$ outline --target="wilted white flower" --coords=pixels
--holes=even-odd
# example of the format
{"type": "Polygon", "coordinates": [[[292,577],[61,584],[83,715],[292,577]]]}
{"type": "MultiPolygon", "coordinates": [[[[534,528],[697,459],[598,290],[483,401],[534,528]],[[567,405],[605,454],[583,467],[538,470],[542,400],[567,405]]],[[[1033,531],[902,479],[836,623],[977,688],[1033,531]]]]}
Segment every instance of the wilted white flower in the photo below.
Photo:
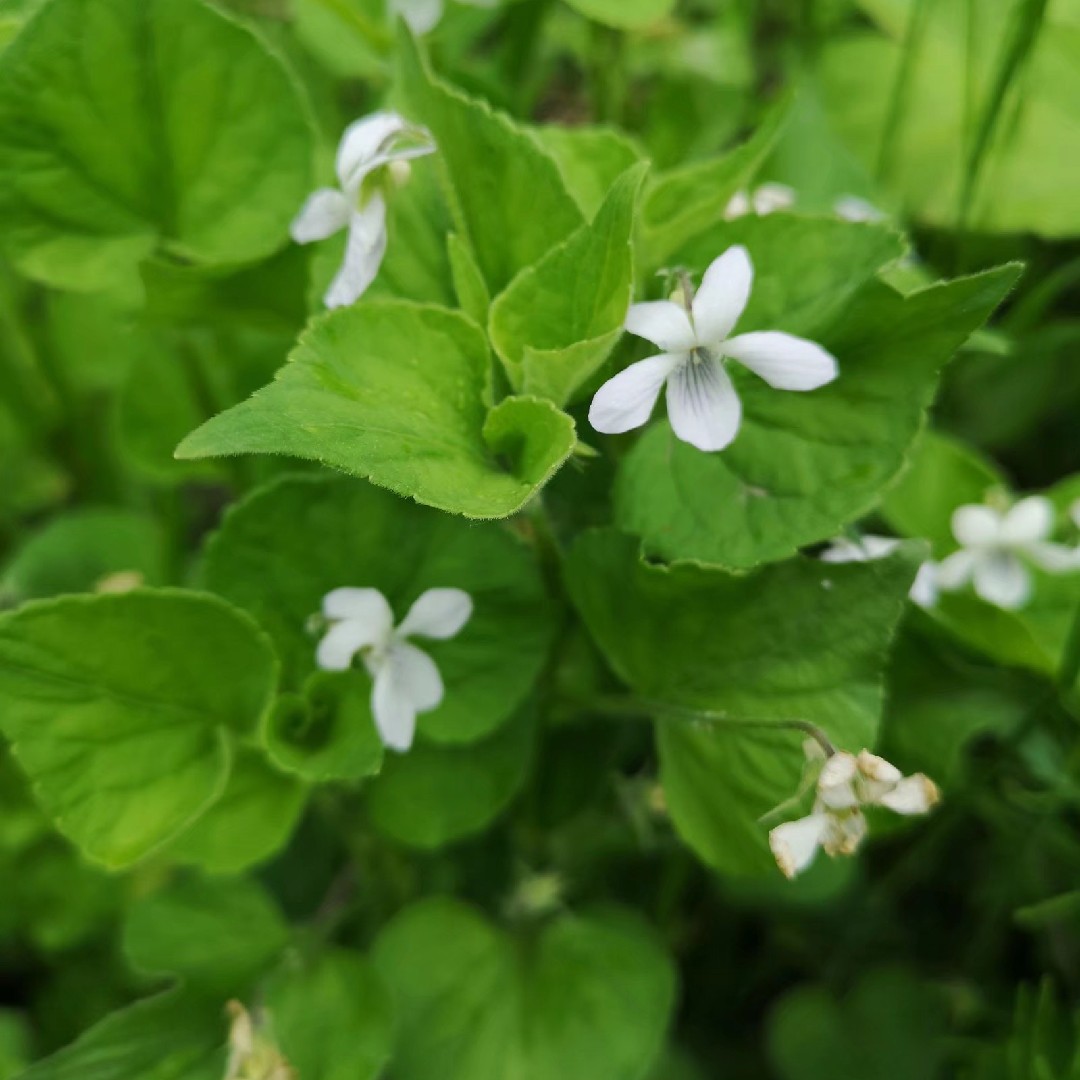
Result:
{"type": "Polygon", "coordinates": [[[885,220],[886,214],[867,200],[857,196],[848,194],[838,198],[834,204],[834,212],[842,219],[853,222],[876,222],[885,220]]]}
{"type": "Polygon", "coordinates": [[[331,625],[317,647],[316,660],[321,669],[336,671],[348,669],[358,653],[373,680],[371,702],[375,724],[385,745],[397,751],[407,751],[413,742],[417,714],[439,706],[445,689],[433,659],[406,639],[414,635],[435,639],[447,639],[456,635],[471,617],[473,606],[469,594],[457,588],[434,588],[422,593],[396,628],[390,604],[378,589],[342,587],[325,595],[321,611],[331,625]]]}
{"type": "Polygon", "coordinates": [[[726,220],[733,220],[751,213],[761,216],[791,208],[796,200],[796,193],[790,186],[773,182],[766,182],[748,193],[745,189],[737,191],[728,202],[723,215],[726,220]]]}
{"type": "MultiPolygon", "coordinates": [[[[820,560],[831,563],[866,562],[886,557],[900,545],[899,539],[866,534],[856,540],[844,537],[834,539],[820,554],[820,560]]],[[[931,607],[936,603],[938,591],[937,586],[937,564],[929,560],[920,564],[909,593],[910,599],[921,607],[931,607]]]]}
{"type": "Polygon", "coordinates": [[[938,573],[938,586],[945,591],[958,589],[971,581],[978,597],[998,607],[1014,610],[1022,607],[1031,597],[1033,584],[1029,563],[1054,574],[1080,568],[1080,559],[1074,549],[1048,541],[1054,522],[1054,510],[1049,500],[1041,496],[1030,496],[1019,501],[1004,512],[987,505],[968,505],[957,508],[952,517],[952,531],[961,548],[941,561],[938,573]]]}
{"type": "Polygon", "coordinates": [[[234,1000],[227,1003],[226,1011],[231,1020],[228,1038],[228,1054],[224,1080],[297,1080],[296,1074],[262,1026],[256,1024],[250,1013],[240,1002],[234,1000]]]}
{"type": "Polygon", "coordinates": [[[940,799],[937,787],[923,773],[905,777],[895,766],[864,749],[858,756],[845,752],[834,753],[826,759],[817,778],[814,804],[809,816],[776,826],[769,833],[770,847],[782,872],[791,879],[810,865],[820,848],[830,856],[854,854],[868,831],[862,808],[869,806],[881,806],[903,815],[925,814],[940,799]]]}
{"type": "Polygon", "coordinates": [[[348,236],[343,264],[323,298],[328,308],[352,304],[369,286],[377,274],[387,246],[386,215],[383,178],[388,173],[393,177],[407,175],[407,161],[434,152],[435,144],[427,129],[410,124],[396,112],[379,112],[353,123],[344,132],[337,152],[336,169],[340,189],[320,188],[309,196],[291,226],[291,235],[296,242],[303,244],[321,240],[347,228],[348,236]]]}
{"type": "Polygon", "coordinates": [[[708,267],[696,295],[686,304],[668,300],[632,304],[624,329],[657,345],[664,352],[631,365],[604,384],[594,396],[589,413],[590,424],[599,432],[615,435],[645,424],[666,382],[669,421],[679,439],[705,451],[721,450],[735,439],[741,420],[741,404],[726,368],[728,361],[738,361],[776,389],[810,391],[831,382],[838,373],[836,360],[824,348],[810,341],[779,331],[754,332],[728,337],[748,302],[754,273],[748,252],[740,245],[729,248],[708,267]]]}

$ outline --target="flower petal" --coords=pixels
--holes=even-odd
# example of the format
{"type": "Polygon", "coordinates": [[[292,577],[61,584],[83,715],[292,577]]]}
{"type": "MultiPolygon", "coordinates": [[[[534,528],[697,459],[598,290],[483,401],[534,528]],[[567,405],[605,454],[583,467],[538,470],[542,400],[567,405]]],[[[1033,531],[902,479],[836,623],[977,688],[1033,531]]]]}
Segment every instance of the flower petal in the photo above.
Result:
{"type": "Polygon", "coordinates": [[[975,552],[965,549],[961,549],[948,556],[938,565],[936,573],[936,583],[939,588],[945,591],[953,591],[966,585],[973,575],[976,559],[975,552]]]}
{"type": "Polygon", "coordinates": [[[1040,568],[1050,573],[1060,573],[1075,570],[1080,570],[1080,549],[1069,547],[1062,544],[1047,542],[1034,542],[1024,546],[1023,553],[1040,568]]]}
{"type": "Polygon", "coordinates": [[[706,270],[700,286],[692,302],[693,327],[696,340],[703,345],[718,344],[726,339],[746,307],[753,280],[753,267],[747,249],[740,244],[729,248],[712,262],[706,270]]]}
{"type": "Polygon", "coordinates": [[[920,565],[909,592],[909,597],[911,601],[923,608],[930,608],[936,604],[938,595],[938,565],[931,561],[926,561],[920,565]]]}
{"type": "Polygon", "coordinates": [[[390,7],[393,14],[400,15],[414,35],[421,36],[431,31],[441,19],[444,7],[443,0],[391,0],[390,7]]]}
{"type": "Polygon", "coordinates": [[[398,634],[403,637],[416,634],[437,639],[447,639],[457,634],[470,618],[473,610],[473,603],[469,594],[463,590],[455,588],[432,588],[424,592],[413,604],[398,629],[398,634]]]}
{"type": "Polygon", "coordinates": [[[687,353],[696,346],[697,342],[689,314],[682,306],[670,300],[664,300],[634,304],[629,308],[624,324],[624,330],[652,342],[666,353],[687,353]]]}
{"type": "Polygon", "coordinates": [[[1019,546],[1045,540],[1053,530],[1054,510],[1050,500],[1042,496],[1031,496],[1020,500],[1007,511],[1001,520],[1000,533],[1001,543],[1011,546],[1019,546]]]}
{"type": "Polygon", "coordinates": [[[411,644],[399,641],[394,644],[389,654],[388,663],[395,668],[395,679],[406,692],[417,712],[423,712],[436,708],[442,701],[444,694],[444,685],[435,662],[427,653],[411,644]]]}
{"type": "Polygon", "coordinates": [[[727,341],[723,346],[723,352],[743,364],[774,388],[795,391],[810,391],[826,385],[838,376],[837,360],[820,345],[805,339],[779,331],[764,331],[740,335],[727,341]]]}
{"type": "Polygon", "coordinates": [[[348,193],[356,193],[363,179],[374,167],[373,163],[394,135],[406,129],[408,123],[400,114],[390,111],[380,111],[358,120],[348,126],[341,137],[337,153],[335,167],[341,188],[348,193]]]}
{"type": "Polygon", "coordinates": [[[730,379],[719,360],[690,361],[672,373],[667,385],[668,416],[673,430],[677,437],[703,451],[721,450],[735,440],[741,421],[741,404],[730,379]]]}
{"type": "Polygon", "coordinates": [[[325,294],[324,301],[328,308],[344,307],[356,301],[369,286],[377,274],[386,249],[387,235],[385,224],[386,210],[381,194],[374,193],[365,207],[351,216],[343,265],[325,294]]]}
{"type": "Polygon", "coordinates": [[[401,684],[398,670],[387,657],[375,673],[371,697],[371,708],[377,730],[384,745],[399,752],[407,751],[411,747],[415,732],[417,710],[407,688],[401,684]]]}
{"type": "Polygon", "coordinates": [[[980,505],[966,505],[955,509],[951,519],[951,527],[956,540],[965,547],[985,547],[1000,543],[1002,524],[1001,515],[991,507],[980,505]]]}
{"type": "Polygon", "coordinates": [[[857,805],[857,800],[854,785],[857,773],[857,760],[852,754],[845,752],[837,752],[828,757],[819,774],[817,784],[817,795],[820,803],[832,809],[845,809],[857,805]]]}
{"type": "Polygon", "coordinates": [[[765,182],[755,189],[752,195],[752,202],[755,213],[760,216],[766,216],[775,212],[790,209],[796,203],[796,191],[788,185],[776,182],[765,182]]]}
{"type": "Polygon", "coordinates": [[[603,384],[594,396],[589,411],[589,422],[596,431],[607,434],[618,434],[640,426],[648,420],[664,382],[678,365],[690,362],[687,354],[662,354],[632,364],[603,384]]]}
{"type": "Polygon", "coordinates": [[[343,193],[335,189],[323,188],[315,191],[309,196],[290,226],[290,235],[296,243],[305,244],[325,239],[346,227],[349,221],[350,213],[349,201],[343,193]]]}
{"type": "Polygon", "coordinates": [[[393,625],[393,614],[389,603],[379,589],[371,588],[342,587],[333,590],[325,595],[322,604],[322,612],[328,619],[358,621],[370,627],[376,636],[373,640],[388,637],[393,625]]]}
{"type": "Polygon", "coordinates": [[[878,804],[902,815],[925,814],[939,801],[940,796],[937,786],[923,774],[916,774],[899,780],[892,789],[884,794],[877,800],[878,804]]]}
{"type": "Polygon", "coordinates": [[[882,221],[886,218],[886,214],[867,200],[857,196],[848,194],[840,197],[834,202],[834,210],[839,218],[853,222],[875,222],[882,221]]]}
{"type": "Polygon", "coordinates": [[[731,198],[725,208],[723,215],[725,220],[733,220],[745,216],[750,213],[751,207],[750,198],[747,190],[738,190],[731,198]]]}
{"type": "Polygon", "coordinates": [[[827,826],[822,839],[822,847],[830,856],[841,855],[853,855],[867,834],[867,822],[861,811],[857,810],[840,816],[830,815],[827,820],[827,826]]]}
{"type": "Polygon", "coordinates": [[[823,562],[834,563],[863,562],[872,561],[888,556],[899,546],[900,541],[895,538],[865,534],[856,541],[842,536],[830,542],[829,546],[820,553],[819,557],[823,562]]]}
{"type": "Polygon", "coordinates": [[[1009,610],[1014,610],[1023,606],[1031,596],[1033,585],[1030,572],[1014,554],[997,551],[981,554],[976,559],[974,569],[974,586],[976,594],[988,603],[1009,610]]]}
{"type": "Polygon", "coordinates": [[[792,879],[812,863],[828,826],[828,814],[815,813],[803,818],[784,823],[772,829],[769,834],[769,844],[780,870],[787,878],[792,879]]]}
{"type": "Polygon", "coordinates": [[[332,625],[319,642],[316,651],[316,663],[321,670],[342,671],[349,669],[354,657],[360,649],[378,643],[373,637],[369,626],[359,621],[345,620],[332,625]]]}

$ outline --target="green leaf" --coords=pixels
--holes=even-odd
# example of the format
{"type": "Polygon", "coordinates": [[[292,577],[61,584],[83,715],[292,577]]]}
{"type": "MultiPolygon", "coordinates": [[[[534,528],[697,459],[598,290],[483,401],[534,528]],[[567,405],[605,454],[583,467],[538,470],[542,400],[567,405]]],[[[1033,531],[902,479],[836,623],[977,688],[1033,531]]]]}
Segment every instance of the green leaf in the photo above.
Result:
{"type": "Polygon", "coordinates": [[[675,252],[696,235],[708,229],[721,217],[731,198],[739,189],[746,186],[768,156],[786,122],[789,103],[785,100],[774,106],[751,137],[725,154],[685,165],[657,176],[646,193],[641,214],[641,232],[644,269],[650,271],[664,265],[675,252]]]}
{"type": "Polygon", "coordinates": [[[387,990],[368,961],[358,953],[336,948],[311,960],[283,968],[269,980],[265,990],[267,1008],[275,1035],[284,1055],[302,1080],[375,1080],[389,1062],[393,1036],[393,1011],[387,990]]]}
{"type": "Polygon", "coordinates": [[[134,511],[102,508],[85,508],[71,511],[54,519],[28,538],[17,550],[0,575],[0,596],[18,602],[65,593],[91,591],[115,573],[133,573],[141,584],[160,584],[165,577],[165,541],[157,522],[152,518],[134,511]]]}
{"type": "Polygon", "coordinates": [[[372,821],[385,835],[413,847],[433,850],[486,828],[516,795],[525,778],[533,748],[535,723],[526,710],[484,740],[461,747],[439,745],[419,740],[406,755],[388,755],[382,770],[368,787],[368,805],[372,821]]]}
{"type": "Polygon", "coordinates": [[[399,1017],[394,1073],[401,1080],[502,1080],[510,1075],[525,1080],[636,1080],[660,1051],[674,999],[675,977],[669,957],[637,920],[622,914],[562,916],[530,938],[513,939],[458,902],[435,899],[413,905],[395,919],[377,938],[373,955],[377,967],[392,990],[399,1017]]]}
{"type": "Polygon", "coordinates": [[[276,681],[276,661],[267,640],[247,615],[208,595],[171,590],[145,591],[114,595],[80,596],[30,603],[0,619],[0,729],[11,740],[16,757],[33,782],[37,796],[59,829],[93,858],[115,868],[132,863],[181,833],[221,795],[229,773],[231,733],[253,731],[268,706],[276,681]]]}
{"type": "Polygon", "coordinates": [[[178,975],[190,986],[218,998],[247,992],[250,983],[273,962],[289,941],[289,930],[276,907],[257,884],[243,879],[204,880],[195,876],[179,880],[166,889],[137,900],[128,912],[123,935],[123,948],[130,964],[146,973],[178,975]]]}
{"type": "Polygon", "coordinates": [[[403,32],[397,49],[398,77],[410,119],[427,125],[438,144],[437,160],[446,180],[448,198],[460,236],[468,241],[491,295],[501,292],[519,271],[531,265],[582,223],[582,215],[565,187],[556,164],[529,133],[505,116],[432,75],[412,38],[403,32]]]}
{"type": "Polygon", "coordinates": [[[810,985],[798,986],[780,999],[769,1018],[768,1038],[769,1056],[781,1080],[832,1080],[836,1077],[874,1076],[876,1080],[920,1080],[939,1075],[945,1051],[945,1000],[940,990],[905,969],[878,969],[863,976],[845,998],[838,1001],[824,986],[810,985]]]}
{"type": "Polygon", "coordinates": [[[583,226],[532,266],[521,272],[490,306],[489,337],[505,365],[512,386],[517,391],[548,399],[561,406],[601,366],[621,332],[633,291],[632,233],[638,194],[647,166],[640,164],[618,179],[592,222],[583,226]]]}
{"type": "Polygon", "coordinates": [[[489,348],[480,329],[462,315],[444,309],[398,301],[378,301],[334,311],[311,325],[274,381],[247,400],[207,422],[181,442],[176,456],[186,459],[253,453],[281,454],[318,461],[448,512],[479,518],[504,517],[518,510],[566,459],[575,443],[573,420],[547,402],[526,398],[508,398],[490,410],[489,348]]]}
{"type": "Polygon", "coordinates": [[[281,768],[313,782],[341,779],[356,779],[378,773],[384,761],[383,745],[375,727],[370,705],[370,683],[358,671],[345,676],[335,673],[319,673],[306,681],[303,694],[285,694],[280,697],[264,728],[264,740],[272,760],[281,768]]]}
{"type": "Polygon", "coordinates": [[[110,1015],[80,1036],[75,1042],[32,1066],[20,1076],[18,1080],[221,1080],[226,1066],[224,1017],[217,1003],[212,1007],[183,994],[172,992],[147,999],[110,1015]]]}
{"type": "MultiPolygon", "coordinates": [[[[330,475],[301,475],[283,478],[255,492],[231,511],[207,549],[204,574],[207,585],[254,615],[272,637],[282,658],[286,685],[297,689],[314,670],[317,639],[306,628],[327,593],[341,586],[376,587],[387,597],[399,622],[415,599],[430,587],[458,587],[468,592],[474,601],[473,615],[461,632],[448,641],[418,640],[418,644],[436,661],[447,691],[440,707],[419,717],[419,732],[440,742],[463,742],[482,737],[508,718],[528,693],[543,664],[553,632],[552,614],[540,574],[530,550],[500,524],[472,524],[408,503],[362,482],[330,475]]],[[[356,670],[336,679],[349,679],[351,707],[370,724],[370,681],[366,671],[356,670]]]]}
{"type": "Polygon", "coordinates": [[[157,249],[202,264],[240,263],[266,257],[285,240],[287,226],[311,186],[311,138],[306,110],[291,76],[254,33],[198,0],[55,0],[44,7],[4,55],[0,74],[0,208],[7,254],[26,275],[56,286],[89,290],[136,283],[136,265],[157,249]]]}
{"type": "Polygon", "coordinates": [[[187,830],[166,848],[164,854],[169,858],[198,866],[210,873],[236,873],[269,859],[287,842],[302,812],[307,796],[307,788],[295,778],[274,768],[261,751],[248,747],[240,747],[235,752],[233,767],[226,787],[220,798],[187,830]]]}
{"type": "Polygon", "coordinates": [[[975,664],[970,657],[940,640],[941,636],[923,637],[910,632],[901,633],[890,661],[883,732],[883,755],[906,773],[923,771],[942,784],[959,775],[966,745],[979,736],[990,734],[1005,737],[1020,728],[1040,699],[1048,696],[1050,687],[1022,673],[975,664]]]}
{"type": "MultiPolygon", "coordinates": [[[[708,455],[674,438],[666,422],[651,426],[621,465],[616,488],[616,519],[621,527],[641,535],[648,549],[670,559],[693,559],[741,568],[788,556],[802,546],[826,539],[876,505],[882,490],[901,469],[934,392],[936,371],[993,310],[1016,279],[1016,268],[1008,267],[938,285],[904,297],[876,281],[866,285],[846,304],[833,305],[826,290],[822,307],[831,312],[827,323],[811,326],[811,306],[793,306],[791,317],[765,317],[766,309],[783,302],[784,283],[793,279],[777,267],[781,258],[795,274],[803,267],[799,257],[769,244],[781,236],[769,217],[748,225],[746,235],[762,278],[761,301],[740,320],[739,331],[761,328],[789,329],[820,342],[839,359],[839,378],[811,394],[776,391],[749,373],[735,372],[745,418],[735,443],[723,452],[708,455]]],[[[830,236],[839,241],[843,233],[830,224],[815,235],[822,243],[830,236]]],[[[823,246],[800,250],[829,258],[823,246]]],[[[853,274],[857,278],[873,260],[866,259],[853,274]]]]}
{"type": "Polygon", "coordinates": [[[983,504],[989,492],[1007,490],[1007,481],[995,465],[968,446],[944,434],[928,430],[920,438],[911,454],[909,464],[899,481],[890,488],[881,503],[880,512],[888,524],[901,535],[924,538],[931,542],[935,557],[941,558],[958,548],[951,526],[952,513],[963,504],[983,504]]]}
{"type": "Polygon", "coordinates": [[[646,27],[662,19],[670,13],[674,6],[674,0],[567,0],[569,6],[588,18],[606,26],[622,29],[633,29],[646,27]]]}
{"type": "Polygon", "coordinates": [[[642,160],[642,153],[632,140],[616,128],[602,127],[568,127],[551,123],[533,128],[533,133],[547,152],[554,158],[567,189],[587,219],[594,217],[618,178],[642,160]]]}
{"type": "Polygon", "coordinates": [[[454,232],[447,235],[447,248],[455,294],[459,306],[473,321],[480,325],[485,325],[491,298],[486,284],[474,257],[466,242],[454,232]]]}
{"type": "Polygon", "coordinates": [[[760,817],[795,793],[802,769],[805,732],[775,725],[793,721],[815,724],[840,748],[854,751],[874,745],[882,704],[882,679],[887,650],[916,567],[904,553],[871,563],[836,565],[799,557],[740,576],[689,563],[665,567],[641,562],[635,541],[608,529],[584,534],[572,548],[566,567],[567,581],[576,606],[616,673],[650,704],[657,717],[662,782],[672,818],[685,840],[712,866],[731,873],[761,872],[772,866],[760,817]],[[692,723],[679,710],[709,710],[716,722],[692,723]]]}

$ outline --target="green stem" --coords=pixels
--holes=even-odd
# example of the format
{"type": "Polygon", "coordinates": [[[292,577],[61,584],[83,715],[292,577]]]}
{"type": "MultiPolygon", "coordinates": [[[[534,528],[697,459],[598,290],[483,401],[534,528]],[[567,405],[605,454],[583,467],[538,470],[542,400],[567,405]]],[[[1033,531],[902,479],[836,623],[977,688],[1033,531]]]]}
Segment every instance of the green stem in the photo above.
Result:
{"type": "Polygon", "coordinates": [[[834,755],[837,749],[823,730],[812,722],[795,718],[779,719],[740,717],[718,710],[701,709],[630,696],[603,695],[570,703],[583,710],[597,715],[622,719],[651,720],[656,718],[671,719],[689,723],[707,724],[734,729],[767,729],[800,731],[815,740],[828,757],[834,755]]]}

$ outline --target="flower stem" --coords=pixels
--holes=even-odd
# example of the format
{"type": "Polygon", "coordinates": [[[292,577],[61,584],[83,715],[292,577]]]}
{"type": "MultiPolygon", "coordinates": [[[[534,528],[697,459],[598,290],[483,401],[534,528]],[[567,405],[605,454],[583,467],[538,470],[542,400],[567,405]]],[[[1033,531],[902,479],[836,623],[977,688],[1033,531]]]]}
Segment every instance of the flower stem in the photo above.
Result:
{"type": "Polygon", "coordinates": [[[609,695],[595,697],[575,703],[583,711],[619,719],[654,719],[658,716],[690,723],[714,725],[718,727],[801,731],[815,741],[829,758],[836,753],[836,748],[827,735],[820,727],[807,720],[792,718],[781,719],[740,717],[721,711],[696,708],[629,696],[609,695]]]}

